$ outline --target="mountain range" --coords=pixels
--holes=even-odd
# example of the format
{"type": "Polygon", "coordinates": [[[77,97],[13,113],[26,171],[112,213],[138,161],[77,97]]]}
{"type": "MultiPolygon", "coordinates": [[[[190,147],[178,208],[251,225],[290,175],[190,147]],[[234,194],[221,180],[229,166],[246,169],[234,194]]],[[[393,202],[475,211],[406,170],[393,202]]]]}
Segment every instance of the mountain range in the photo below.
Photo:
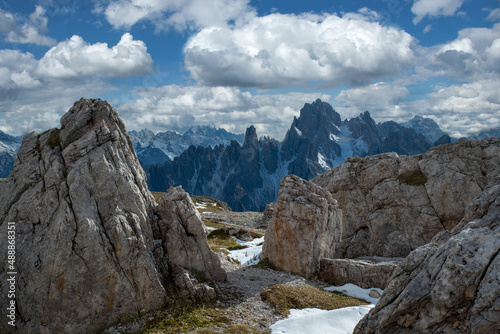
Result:
{"type": "Polygon", "coordinates": [[[229,145],[230,141],[234,139],[241,143],[243,142],[244,138],[243,134],[235,134],[227,132],[224,128],[217,129],[215,126],[197,126],[191,128],[182,135],[174,131],[166,131],[155,134],[146,128],[140,131],[130,131],[129,134],[132,140],[137,156],[143,165],[151,165],[164,163],[179,155],[191,146],[201,146],[205,147],[219,145],[229,145]]]}
{"type": "MultiPolygon", "coordinates": [[[[214,126],[196,126],[182,134],[171,131],[155,133],[147,129],[129,132],[136,153],[148,176],[148,187],[154,191],[165,191],[171,186],[181,185],[189,194],[210,196],[225,201],[234,211],[263,210],[266,204],[276,199],[280,181],[286,174],[293,174],[308,180],[342,163],[347,159],[387,152],[409,155],[423,153],[431,147],[457,140],[448,136],[432,119],[416,116],[409,121],[401,124],[391,121],[376,124],[368,111],[348,120],[343,120],[331,105],[318,99],[312,103],[306,103],[300,112],[299,118],[295,116],[283,142],[269,137],[258,137],[255,127],[250,126],[244,134],[234,134],[214,126]]],[[[15,153],[19,148],[23,138],[8,135],[0,131],[0,178],[7,176],[13,168],[15,153]]],[[[500,136],[500,129],[492,129],[468,138],[477,139],[500,136]]]]}
{"type": "Polygon", "coordinates": [[[405,155],[421,154],[437,143],[451,142],[451,138],[441,131],[434,121],[417,117],[408,123],[407,127],[392,121],[377,124],[372,118],[369,111],[349,120],[343,120],[331,105],[318,99],[311,104],[306,103],[300,112],[300,116],[294,118],[283,142],[267,137],[258,138],[255,127],[251,126],[247,129],[243,145],[234,140],[228,146],[220,145],[213,147],[191,147],[173,160],[160,164],[144,166],[148,179],[148,187],[154,191],[164,191],[171,186],[180,185],[191,195],[205,195],[225,201],[234,211],[263,210],[266,204],[275,200],[278,193],[279,181],[288,174],[293,174],[308,180],[342,163],[347,159],[387,152],[394,152],[405,155]]]}

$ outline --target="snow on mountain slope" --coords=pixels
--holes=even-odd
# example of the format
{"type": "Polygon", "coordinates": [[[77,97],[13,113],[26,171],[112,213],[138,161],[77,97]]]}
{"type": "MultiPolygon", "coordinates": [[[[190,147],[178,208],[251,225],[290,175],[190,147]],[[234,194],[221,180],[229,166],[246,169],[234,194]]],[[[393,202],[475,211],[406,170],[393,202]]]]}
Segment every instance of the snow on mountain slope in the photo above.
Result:
{"type": "Polygon", "coordinates": [[[243,142],[243,135],[232,134],[223,129],[218,129],[213,126],[198,126],[192,128],[182,135],[170,130],[155,134],[146,128],[140,131],[130,131],[129,134],[131,138],[138,157],[144,165],[162,164],[180,155],[191,146],[215,147],[217,145],[221,145],[228,146],[232,140],[236,140],[241,143],[243,142]]]}

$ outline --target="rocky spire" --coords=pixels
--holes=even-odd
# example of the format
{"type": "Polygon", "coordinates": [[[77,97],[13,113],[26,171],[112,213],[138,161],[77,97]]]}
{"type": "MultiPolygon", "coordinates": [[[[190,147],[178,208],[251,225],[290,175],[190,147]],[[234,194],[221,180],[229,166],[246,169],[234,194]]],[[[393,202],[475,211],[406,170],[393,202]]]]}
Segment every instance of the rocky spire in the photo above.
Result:
{"type": "MultiPolygon", "coordinates": [[[[0,183],[0,234],[6,241],[8,226],[15,225],[17,250],[15,268],[18,287],[16,298],[16,330],[28,333],[86,333],[96,331],[127,317],[135,317],[146,310],[161,307],[169,296],[164,285],[174,281],[173,273],[177,267],[202,271],[211,279],[225,279],[225,274],[218,264],[216,255],[210,252],[199,217],[188,202],[182,209],[171,212],[177,201],[167,198],[158,205],[147,188],[144,174],[123,123],[114,109],[106,101],[81,99],[61,118],[61,129],[53,129],[41,134],[32,133],[24,138],[13,171],[5,181],[0,183]],[[184,241],[186,255],[179,259],[178,251],[166,245],[168,238],[184,241]]],[[[0,291],[6,291],[6,271],[4,265],[0,269],[0,291]]],[[[8,333],[14,329],[4,321],[0,324],[1,333],[8,333]]],[[[5,310],[9,301],[2,295],[1,306],[5,310]]],[[[178,189],[174,191],[182,195],[182,190],[178,189]]]]}

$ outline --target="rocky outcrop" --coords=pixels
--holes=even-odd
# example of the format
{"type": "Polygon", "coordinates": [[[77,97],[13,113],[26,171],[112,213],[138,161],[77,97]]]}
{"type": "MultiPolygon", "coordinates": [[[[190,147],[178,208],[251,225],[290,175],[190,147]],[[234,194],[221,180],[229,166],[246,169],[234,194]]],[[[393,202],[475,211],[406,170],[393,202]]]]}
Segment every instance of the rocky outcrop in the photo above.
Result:
{"type": "MultiPolygon", "coordinates": [[[[162,199],[158,206],[147,188],[144,174],[123,123],[114,109],[106,101],[81,99],[61,119],[61,129],[53,129],[41,134],[32,133],[26,136],[18,153],[13,172],[0,185],[0,235],[5,241],[11,226],[15,226],[16,238],[16,329],[4,321],[0,323],[0,331],[5,334],[16,330],[21,333],[85,333],[97,331],[125,318],[135,317],[147,310],[161,307],[169,296],[166,287],[174,283],[172,270],[177,267],[196,270],[215,280],[226,278],[215,256],[208,248],[205,231],[193,205],[179,205],[178,197],[187,197],[178,191],[162,199]],[[171,246],[172,238],[176,241],[176,248],[171,246]]],[[[5,310],[10,300],[4,295],[8,285],[6,268],[2,265],[0,272],[1,309],[5,310]]],[[[2,252],[6,253],[6,244],[2,242],[2,252]]]]}
{"type": "Polygon", "coordinates": [[[331,259],[325,258],[320,260],[320,266],[319,275],[321,279],[336,286],[341,286],[348,283],[351,283],[363,288],[376,288],[385,289],[390,280],[394,271],[398,266],[402,258],[370,258],[348,259],[331,259]]]}
{"type": "Polygon", "coordinates": [[[263,247],[262,257],[267,258],[272,265],[282,270],[306,277],[311,278],[318,276],[320,258],[331,257],[336,244],[340,239],[342,213],[337,207],[337,203],[328,192],[317,186],[294,175],[288,175],[280,182],[280,192],[274,210],[274,216],[267,230],[263,247]]]}
{"type": "Polygon", "coordinates": [[[452,229],[463,217],[466,206],[500,174],[500,138],[491,138],[479,141],[464,141],[436,147],[423,154],[412,156],[399,156],[392,152],[364,158],[353,158],[312,180],[316,184],[329,191],[338,202],[339,208],[343,211],[342,234],[340,242],[336,244],[335,258],[356,258],[366,256],[397,257],[405,257],[413,250],[429,242],[439,232],[452,229]]]}
{"type": "Polygon", "coordinates": [[[480,193],[478,197],[471,202],[460,224],[451,231],[442,232],[434,238],[432,242],[415,250],[405,259],[377,304],[358,324],[353,333],[497,333],[500,329],[500,184],[499,179],[495,185],[480,193]]]}

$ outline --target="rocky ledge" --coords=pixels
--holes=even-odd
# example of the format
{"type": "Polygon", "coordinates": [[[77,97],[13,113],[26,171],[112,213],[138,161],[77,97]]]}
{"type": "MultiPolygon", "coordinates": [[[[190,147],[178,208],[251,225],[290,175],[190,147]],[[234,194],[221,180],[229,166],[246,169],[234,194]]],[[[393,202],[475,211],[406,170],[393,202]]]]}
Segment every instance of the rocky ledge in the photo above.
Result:
{"type": "Polygon", "coordinates": [[[358,324],[354,333],[498,333],[500,325],[500,187],[498,183],[487,189],[471,202],[461,222],[451,232],[442,232],[434,238],[432,242],[417,249],[410,254],[396,271],[392,280],[374,309],[358,324]]]}

